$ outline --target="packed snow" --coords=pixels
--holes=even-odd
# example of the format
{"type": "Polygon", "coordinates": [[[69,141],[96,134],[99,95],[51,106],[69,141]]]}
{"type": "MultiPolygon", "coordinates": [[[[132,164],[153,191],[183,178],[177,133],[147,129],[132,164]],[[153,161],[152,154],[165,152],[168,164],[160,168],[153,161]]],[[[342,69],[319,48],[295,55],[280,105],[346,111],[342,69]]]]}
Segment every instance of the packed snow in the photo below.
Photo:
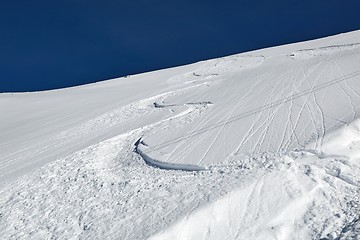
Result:
{"type": "Polygon", "coordinates": [[[71,88],[41,92],[0,94],[0,239],[200,239],[360,239],[360,30],[321,39],[254,51],[188,65],[71,88]]]}

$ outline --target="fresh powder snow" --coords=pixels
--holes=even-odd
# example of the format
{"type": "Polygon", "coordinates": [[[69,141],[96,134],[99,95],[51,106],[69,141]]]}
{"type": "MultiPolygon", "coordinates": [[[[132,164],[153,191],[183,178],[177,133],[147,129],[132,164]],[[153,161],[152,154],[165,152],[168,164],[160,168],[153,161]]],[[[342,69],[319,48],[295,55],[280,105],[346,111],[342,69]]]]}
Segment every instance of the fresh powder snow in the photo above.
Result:
{"type": "Polygon", "coordinates": [[[38,92],[0,94],[0,239],[179,239],[183,240],[236,239],[360,239],[360,30],[320,39],[253,51],[178,67],[130,76],[66,89],[38,92]]]}

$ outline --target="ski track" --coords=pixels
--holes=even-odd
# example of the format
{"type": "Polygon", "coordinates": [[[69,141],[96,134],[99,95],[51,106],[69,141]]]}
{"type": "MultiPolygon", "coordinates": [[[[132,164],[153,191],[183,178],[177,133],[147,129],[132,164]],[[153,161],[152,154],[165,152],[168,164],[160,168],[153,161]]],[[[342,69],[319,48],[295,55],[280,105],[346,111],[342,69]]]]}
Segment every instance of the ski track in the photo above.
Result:
{"type": "MultiPolygon", "coordinates": [[[[339,78],[317,86],[309,89],[300,93],[301,94],[296,94],[289,96],[284,99],[270,103],[250,111],[241,114],[233,117],[227,120],[226,119],[227,123],[233,122],[238,120],[266,110],[270,109],[274,107],[288,102],[308,94],[312,94],[316,91],[323,89],[330,86],[349,79],[353,77],[357,77],[360,73],[358,71],[351,74],[350,74],[343,78],[339,78]]],[[[190,136],[192,136],[204,133],[204,132],[221,127],[224,123],[224,121],[223,121],[218,122],[218,123],[206,128],[203,128],[199,130],[195,133],[190,136]]],[[[170,144],[171,143],[166,143],[166,144],[157,145],[154,149],[158,149],[166,146],[170,144]]],[[[183,140],[183,136],[182,138],[172,140],[171,144],[176,143],[183,140]]],[[[317,104],[319,103],[315,103],[316,106],[319,110],[322,116],[321,107],[317,104]]],[[[324,117],[320,116],[321,120],[322,119],[324,117]]],[[[314,97],[314,101],[318,101],[315,99],[314,97]]],[[[321,124],[321,129],[322,127],[322,122],[321,124]]]]}

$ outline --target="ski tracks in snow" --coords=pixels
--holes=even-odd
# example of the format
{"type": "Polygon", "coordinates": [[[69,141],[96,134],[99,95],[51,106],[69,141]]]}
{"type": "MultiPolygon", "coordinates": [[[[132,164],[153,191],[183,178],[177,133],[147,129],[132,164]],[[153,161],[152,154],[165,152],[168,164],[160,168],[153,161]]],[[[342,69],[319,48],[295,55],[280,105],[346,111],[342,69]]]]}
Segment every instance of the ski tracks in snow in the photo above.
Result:
{"type": "Polygon", "coordinates": [[[326,52],[325,56],[311,51],[299,53],[323,58],[314,67],[305,69],[305,60],[296,56],[286,65],[279,64],[275,70],[246,75],[266,60],[241,58],[237,57],[211,62],[212,68],[205,64],[197,71],[181,75],[176,78],[178,89],[162,93],[125,106],[97,117],[60,134],[48,143],[57,140],[64,141],[82,139],[90,133],[97,136],[97,142],[81,148],[76,152],[43,167],[0,188],[0,237],[6,239],[30,238],[35,239],[86,239],[90,238],[153,239],[297,239],[341,239],[357,232],[360,207],[360,183],[356,179],[356,173],[360,172],[358,165],[351,157],[320,154],[328,128],[327,119],[339,123],[343,120],[328,114],[324,109],[326,92],[335,86],[340,89],[351,109],[351,120],[357,116],[358,90],[351,87],[349,81],[358,78],[360,72],[343,68],[337,60],[342,52],[328,53],[330,48],[320,50],[326,52]],[[209,156],[223,151],[227,159],[220,163],[203,166],[184,164],[177,161],[190,150],[200,146],[210,137],[199,159],[194,159],[193,163],[204,164],[209,156]],[[147,137],[161,132],[170,135],[174,130],[186,128],[182,136],[147,147],[147,137]],[[229,127],[238,121],[250,117],[247,128],[235,139],[226,139],[233,129],[229,127]],[[162,162],[152,158],[152,154],[172,144],[176,145],[168,154],[168,159],[174,159],[173,163],[162,162]],[[225,99],[221,103],[207,99],[212,94],[202,90],[215,86],[224,92],[214,92],[225,99]],[[304,147],[309,139],[315,141],[315,151],[292,151],[293,147],[304,147]],[[252,151],[249,155],[240,155],[247,143],[252,151]],[[179,102],[186,94],[193,94],[189,101],[179,102]],[[245,84],[239,77],[253,77],[245,84]],[[272,147],[276,150],[271,154],[262,150],[272,147]],[[242,63],[245,70],[242,75],[238,68],[242,63]],[[330,66],[336,66],[337,71],[327,71],[330,66]],[[247,89],[239,96],[235,93],[243,88],[247,89]],[[308,120],[305,124],[301,122],[307,113],[308,120]],[[280,77],[291,75],[292,81],[280,77]],[[223,150],[232,143],[233,149],[223,150]],[[317,134],[315,138],[308,137],[312,133],[317,134]],[[226,66],[226,61],[230,61],[230,66],[226,66]]]}

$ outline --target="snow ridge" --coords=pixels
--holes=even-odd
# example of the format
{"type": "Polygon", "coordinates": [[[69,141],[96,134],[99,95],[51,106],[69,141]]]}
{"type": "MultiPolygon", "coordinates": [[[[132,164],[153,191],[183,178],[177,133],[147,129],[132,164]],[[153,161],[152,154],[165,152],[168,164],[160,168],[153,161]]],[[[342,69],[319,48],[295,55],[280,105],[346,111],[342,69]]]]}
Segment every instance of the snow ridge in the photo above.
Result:
{"type": "Polygon", "coordinates": [[[166,170],[172,170],[191,171],[203,171],[207,169],[205,168],[200,166],[188,164],[173,164],[171,163],[161,162],[151,158],[142,152],[140,148],[139,149],[139,145],[143,145],[146,146],[142,140],[142,138],[139,138],[135,143],[134,145],[135,147],[134,151],[140,155],[147,165],[157,168],[158,168],[166,170]]]}

